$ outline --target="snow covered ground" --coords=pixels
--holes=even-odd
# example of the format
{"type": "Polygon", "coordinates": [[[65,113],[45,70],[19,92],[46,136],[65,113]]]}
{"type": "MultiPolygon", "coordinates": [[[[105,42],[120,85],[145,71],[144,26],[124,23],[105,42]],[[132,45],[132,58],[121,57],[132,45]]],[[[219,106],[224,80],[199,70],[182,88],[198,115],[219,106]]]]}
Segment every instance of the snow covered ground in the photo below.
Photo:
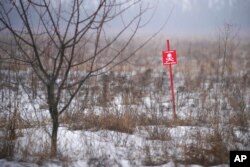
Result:
{"type": "MultiPolygon", "coordinates": [[[[182,150],[178,146],[188,143],[193,143],[192,139],[186,139],[187,134],[191,135],[195,132],[193,129],[199,130],[195,127],[191,127],[179,126],[168,129],[171,140],[162,141],[158,140],[146,140],[149,136],[147,128],[149,129],[160,128],[151,126],[152,127],[142,127],[137,129],[135,133],[131,135],[129,134],[111,131],[103,130],[95,132],[87,131],[71,131],[64,127],[59,128],[59,154],[62,160],[44,160],[38,165],[33,163],[9,161],[5,159],[0,159],[0,167],[34,167],[38,166],[53,167],[70,166],[74,167],[103,166],[111,167],[120,166],[124,167],[141,166],[146,166],[142,163],[150,156],[151,160],[161,162],[161,165],[153,165],[160,167],[168,167],[181,166],[198,167],[201,165],[182,165],[179,163],[174,163],[173,161],[165,162],[160,160],[168,155],[163,154],[180,154],[182,150]],[[146,149],[152,150],[149,153],[146,149]],[[70,158],[70,162],[66,160],[70,158]]],[[[36,157],[35,155],[41,151],[41,149],[47,148],[44,144],[48,138],[48,134],[42,129],[25,129],[24,136],[19,138],[17,142],[18,148],[20,150],[28,149],[31,152],[33,152],[33,156],[29,155],[31,161],[35,161],[36,157]]],[[[204,134],[209,133],[207,128],[199,128],[204,134]]],[[[229,165],[223,164],[216,167],[225,167],[229,165]]],[[[21,159],[18,153],[17,153],[15,159],[21,159]]],[[[164,129],[166,127],[160,127],[164,129]]]]}
{"type": "MultiPolygon", "coordinates": [[[[250,100],[250,87],[244,79],[248,74],[244,67],[235,74],[224,79],[216,79],[215,74],[205,75],[206,70],[200,72],[200,60],[192,59],[197,66],[192,67],[181,64],[188,58],[182,57],[180,61],[180,69],[175,71],[175,86],[177,114],[178,118],[176,122],[172,119],[173,114],[167,73],[155,69],[127,72],[115,72],[106,76],[109,79],[105,88],[101,77],[84,85],[77,98],[73,101],[68,110],[62,117],[58,135],[58,159],[49,158],[50,146],[51,120],[46,102],[46,98],[43,91],[45,88],[39,86],[35,96],[31,90],[20,84],[16,87],[9,87],[8,82],[8,71],[1,70],[2,77],[0,91],[1,98],[0,111],[0,147],[4,144],[3,140],[8,131],[11,118],[18,108],[18,128],[16,128],[17,137],[15,138],[14,153],[12,157],[0,158],[0,167],[65,167],[69,166],[76,167],[135,167],[146,166],[169,167],[199,167],[203,166],[228,167],[228,151],[233,150],[250,150],[250,122],[249,118],[250,100]],[[97,125],[106,115],[118,120],[118,124],[131,124],[127,133],[114,126],[111,128],[97,125]],[[105,105],[100,103],[106,97],[105,105]],[[106,90],[106,95],[102,94],[106,90]],[[84,99],[86,93],[88,97],[84,99]],[[91,127],[86,127],[87,123],[91,127]],[[87,88],[89,92],[85,93],[87,88]]],[[[21,71],[20,75],[25,83],[29,83],[29,72],[21,71]]],[[[205,65],[209,64],[214,62],[206,62],[205,65]]],[[[112,120],[106,119],[107,123],[112,120]]],[[[10,77],[15,78],[15,74],[10,77]]]]}

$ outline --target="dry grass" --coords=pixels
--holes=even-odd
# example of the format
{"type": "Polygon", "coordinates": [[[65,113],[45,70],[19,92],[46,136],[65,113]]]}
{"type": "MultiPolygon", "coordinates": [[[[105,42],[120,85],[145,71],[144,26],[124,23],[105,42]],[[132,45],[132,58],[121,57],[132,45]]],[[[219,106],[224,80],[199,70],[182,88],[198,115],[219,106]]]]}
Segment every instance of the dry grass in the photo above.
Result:
{"type": "Polygon", "coordinates": [[[104,129],[114,131],[122,132],[132,134],[136,125],[136,118],[131,114],[126,113],[118,115],[111,113],[103,115],[90,114],[92,115],[85,115],[77,118],[82,121],[72,123],[70,127],[70,129],[77,130],[83,130],[81,129],[90,130],[95,130],[93,131],[104,129]]]}
{"type": "MultiPolygon", "coordinates": [[[[86,130],[97,131],[102,129],[132,134],[135,132],[135,127],[152,125],[156,128],[150,129],[146,129],[149,135],[146,141],[157,141],[159,145],[167,148],[173,140],[172,136],[167,129],[173,128],[179,126],[185,126],[212,129],[208,134],[196,133],[191,136],[193,143],[185,143],[175,147],[183,151],[183,157],[171,157],[177,161],[186,164],[200,164],[206,166],[228,163],[228,152],[231,148],[236,147],[237,142],[247,143],[236,137],[232,130],[237,127],[242,134],[246,134],[249,126],[249,115],[247,106],[249,102],[249,86],[250,81],[248,72],[249,70],[249,55],[250,51],[248,47],[244,49],[247,56],[243,57],[238,56],[232,51],[231,59],[234,63],[227,62],[223,78],[221,66],[221,56],[217,58],[218,54],[214,43],[199,45],[199,42],[191,42],[192,46],[189,50],[184,46],[180,48],[175,48],[178,50],[179,62],[173,69],[174,74],[180,74],[173,77],[175,78],[178,85],[181,81],[183,89],[177,96],[185,98],[179,100],[178,109],[183,109],[193,92],[199,104],[191,107],[199,113],[196,117],[188,116],[186,118],[178,117],[178,110],[176,120],[169,118],[167,119],[157,115],[157,105],[153,101],[150,107],[143,100],[144,97],[148,97],[157,103],[159,96],[163,96],[169,82],[166,74],[156,71],[160,68],[157,65],[149,67],[146,63],[140,70],[133,65],[129,64],[123,64],[114,68],[112,73],[108,73],[105,77],[93,78],[86,82],[85,88],[89,90],[87,96],[85,91],[80,92],[82,97],[86,95],[86,99],[80,100],[81,106],[73,111],[63,114],[60,118],[60,123],[68,127],[72,130],[86,130]],[[121,97],[121,101],[122,109],[112,103],[117,96],[121,97]],[[99,113],[93,112],[96,106],[100,108],[99,113]],[[133,109],[129,108],[133,105],[133,109]],[[170,142],[167,144],[162,142],[170,142]]],[[[36,145],[31,140],[28,146],[22,150],[23,160],[27,160],[29,156],[35,156],[37,163],[42,163],[42,161],[49,158],[49,145],[45,145],[43,150],[39,152],[29,152],[30,148],[36,145]]],[[[165,150],[167,156],[157,160],[151,155],[153,151],[150,145],[146,145],[141,154],[145,154],[144,165],[158,165],[166,163],[170,158],[168,157],[169,149],[165,150]]],[[[21,118],[17,120],[16,129],[47,125],[50,120],[45,120],[41,123],[24,122],[21,118]]],[[[0,139],[0,158],[10,156],[10,147],[6,145],[2,137],[0,139]]],[[[2,130],[8,124],[4,118],[0,118],[0,129],[2,130]]],[[[66,161],[68,157],[60,157],[66,161]]],[[[46,109],[46,106],[41,106],[41,109],[46,109]]],[[[150,64],[157,64],[153,60],[150,64]]],[[[185,138],[189,139],[188,134],[185,138]]]]}

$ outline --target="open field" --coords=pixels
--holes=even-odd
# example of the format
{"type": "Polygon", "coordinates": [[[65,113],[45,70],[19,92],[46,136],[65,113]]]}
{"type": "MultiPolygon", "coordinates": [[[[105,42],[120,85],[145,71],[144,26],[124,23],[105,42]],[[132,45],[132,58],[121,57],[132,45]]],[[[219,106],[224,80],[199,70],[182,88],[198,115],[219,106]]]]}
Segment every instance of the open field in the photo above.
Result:
{"type": "MultiPolygon", "coordinates": [[[[161,51],[165,49],[165,40],[153,41],[129,60],[113,68],[110,72],[88,79],[84,84],[66,111],[61,116],[59,120],[60,124],[58,135],[58,159],[50,159],[49,149],[50,145],[51,122],[46,98],[44,94],[45,89],[38,78],[27,67],[21,67],[16,64],[0,64],[0,158],[0,166],[15,165],[19,167],[28,166],[122,166],[164,166],[169,167],[177,165],[222,166],[229,166],[229,150],[250,150],[250,41],[233,40],[224,45],[223,40],[192,40],[172,39],[171,48],[177,50],[178,64],[173,66],[174,82],[176,102],[177,119],[173,119],[169,75],[169,70],[161,65],[161,51]]],[[[86,75],[85,66],[70,73],[69,83],[81,76],[86,75]]],[[[62,105],[68,98],[65,92],[61,101],[62,105]]]]}

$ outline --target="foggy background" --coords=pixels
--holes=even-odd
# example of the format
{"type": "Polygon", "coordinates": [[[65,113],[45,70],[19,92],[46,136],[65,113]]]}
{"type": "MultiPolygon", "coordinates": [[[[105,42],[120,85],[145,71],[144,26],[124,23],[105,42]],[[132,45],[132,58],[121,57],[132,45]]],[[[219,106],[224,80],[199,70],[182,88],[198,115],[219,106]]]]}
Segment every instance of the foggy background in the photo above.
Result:
{"type": "MultiPolygon", "coordinates": [[[[218,27],[222,26],[224,23],[228,23],[238,27],[240,37],[249,38],[250,30],[250,0],[142,0],[142,8],[149,7],[149,9],[143,16],[143,21],[148,24],[142,27],[140,31],[147,34],[147,33],[151,34],[159,30],[166,20],[170,16],[168,21],[161,33],[167,36],[188,37],[208,37],[215,36],[218,32],[218,27]]],[[[123,25],[123,21],[130,20],[127,18],[131,17],[132,18],[139,10],[140,5],[138,4],[131,7],[127,12],[123,14],[123,18],[119,17],[108,24],[108,30],[111,30],[111,34],[115,29],[120,30],[123,25]]],[[[96,8],[98,4],[98,0],[86,0],[83,4],[83,8],[91,11],[96,8]]],[[[15,25],[20,25],[20,19],[13,14],[12,20],[15,25]]],[[[61,0],[66,7],[70,6],[67,5],[70,1],[65,0],[61,0]]],[[[55,7],[59,1],[52,1],[54,3],[55,7]]],[[[137,0],[132,0],[131,3],[132,3],[137,0]]],[[[122,2],[125,0],[119,0],[122,2]]]]}

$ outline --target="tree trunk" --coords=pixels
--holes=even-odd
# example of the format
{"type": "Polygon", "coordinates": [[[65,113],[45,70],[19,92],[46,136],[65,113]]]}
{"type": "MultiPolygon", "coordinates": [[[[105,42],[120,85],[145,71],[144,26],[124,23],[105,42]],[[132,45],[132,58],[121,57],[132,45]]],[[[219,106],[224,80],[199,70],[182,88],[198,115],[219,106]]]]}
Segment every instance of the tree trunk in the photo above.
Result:
{"type": "Polygon", "coordinates": [[[58,113],[54,114],[54,115],[52,119],[53,123],[52,131],[51,140],[51,157],[54,158],[56,157],[57,153],[57,137],[59,124],[58,119],[58,113]]]}
{"type": "Polygon", "coordinates": [[[55,91],[54,84],[55,86],[54,82],[52,82],[48,85],[47,86],[48,100],[49,110],[52,120],[52,126],[51,143],[51,148],[50,152],[51,154],[51,158],[55,158],[57,154],[57,137],[59,125],[59,120],[58,122],[59,116],[59,115],[57,106],[54,91],[55,91]]]}

